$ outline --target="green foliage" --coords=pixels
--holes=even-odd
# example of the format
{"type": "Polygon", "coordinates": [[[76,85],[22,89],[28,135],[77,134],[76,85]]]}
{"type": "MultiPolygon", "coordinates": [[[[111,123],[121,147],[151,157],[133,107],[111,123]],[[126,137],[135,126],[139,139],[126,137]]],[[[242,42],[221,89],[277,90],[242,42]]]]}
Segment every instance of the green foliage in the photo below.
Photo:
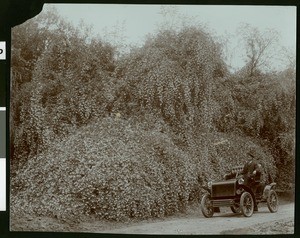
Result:
{"type": "Polygon", "coordinates": [[[108,44],[89,37],[88,29],[83,33],[62,20],[55,12],[47,12],[38,18],[29,21],[22,27],[13,30],[13,56],[12,67],[13,71],[12,86],[11,114],[12,162],[13,166],[23,165],[29,157],[34,156],[46,149],[55,138],[67,136],[69,132],[78,127],[86,124],[91,120],[104,114],[106,107],[114,93],[109,90],[113,80],[110,75],[114,69],[114,48],[108,44]],[[27,38],[24,43],[21,38],[27,38]],[[38,44],[28,44],[33,41],[38,44]],[[24,30],[28,32],[24,36],[24,30]]]}
{"type": "Polygon", "coordinates": [[[27,167],[19,171],[14,181],[14,188],[21,191],[15,199],[13,207],[19,207],[18,202],[29,203],[22,206],[26,211],[46,215],[58,216],[63,218],[68,217],[75,219],[82,214],[95,215],[100,218],[112,220],[118,220],[130,217],[137,218],[143,218],[168,215],[186,207],[189,197],[190,186],[197,184],[188,172],[195,168],[188,163],[188,156],[178,149],[173,150],[172,141],[165,134],[155,131],[148,132],[143,130],[142,125],[134,125],[121,119],[106,118],[101,121],[82,128],[64,141],[56,141],[48,152],[40,155],[29,161],[27,167]],[[50,199],[52,203],[42,203],[50,199]]]}
{"type": "MultiPolygon", "coordinates": [[[[85,215],[94,216],[99,219],[116,220],[124,220],[132,218],[145,219],[151,217],[161,217],[173,214],[179,211],[185,211],[190,202],[198,202],[203,191],[201,187],[206,183],[207,179],[219,179],[221,174],[227,172],[233,166],[244,163],[246,159],[245,154],[253,144],[249,140],[223,134],[200,135],[188,152],[179,149],[168,135],[156,129],[148,130],[148,124],[135,123],[130,120],[108,117],[83,127],[64,140],[56,140],[48,151],[39,155],[28,161],[27,166],[19,170],[17,175],[12,179],[12,202],[11,207],[13,212],[56,217],[65,220],[79,221],[85,215]],[[209,156],[205,158],[201,146],[205,140],[209,142],[209,156]]],[[[268,153],[260,150],[261,160],[265,169],[274,175],[272,159],[268,153]]]]}
{"type": "Polygon", "coordinates": [[[173,31],[163,31],[153,38],[149,38],[144,47],[135,51],[126,58],[121,61],[116,69],[116,77],[125,81],[120,89],[120,95],[115,103],[117,110],[123,110],[125,114],[135,112],[153,111],[157,113],[176,130],[185,125],[194,126],[194,129],[202,130],[208,122],[205,120],[204,101],[207,96],[207,91],[209,87],[207,83],[213,79],[217,80],[227,72],[221,57],[221,51],[218,45],[214,43],[208,34],[197,28],[188,28],[179,32],[173,31]],[[132,105],[132,107],[128,109],[128,105],[132,105]]]}
{"type": "Polygon", "coordinates": [[[291,184],[293,183],[295,163],[295,114],[296,110],[295,99],[295,78],[290,74],[284,72],[276,75],[264,75],[246,78],[236,78],[232,79],[232,97],[234,101],[235,108],[232,112],[234,120],[234,126],[240,133],[257,139],[262,147],[268,148],[273,156],[277,166],[279,176],[277,180],[280,188],[289,190],[290,186],[285,186],[286,183],[291,184]],[[290,169],[287,171],[283,169],[289,164],[290,169]]]}

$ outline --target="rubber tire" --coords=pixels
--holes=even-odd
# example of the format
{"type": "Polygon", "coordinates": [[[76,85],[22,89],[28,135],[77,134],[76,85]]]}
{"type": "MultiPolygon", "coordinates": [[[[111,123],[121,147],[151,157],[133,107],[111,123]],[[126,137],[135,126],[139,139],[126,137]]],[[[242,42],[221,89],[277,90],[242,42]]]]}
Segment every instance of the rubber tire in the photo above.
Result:
{"type": "Polygon", "coordinates": [[[268,208],[271,213],[274,213],[278,211],[279,202],[277,193],[275,192],[277,191],[271,190],[270,189],[267,200],[267,204],[268,208]]]}
{"type": "Polygon", "coordinates": [[[243,192],[240,199],[240,207],[242,214],[246,217],[251,217],[254,211],[254,201],[252,195],[248,192],[243,192]]]}
{"type": "Polygon", "coordinates": [[[201,210],[203,214],[206,218],[209,218],[213,216],[214,212],[214,210],[213,206],[208,207],[208,204],[207,204],[210,200],[210,195],[208,194],[206,194],[202,197],[201,202],[201,210]]]}

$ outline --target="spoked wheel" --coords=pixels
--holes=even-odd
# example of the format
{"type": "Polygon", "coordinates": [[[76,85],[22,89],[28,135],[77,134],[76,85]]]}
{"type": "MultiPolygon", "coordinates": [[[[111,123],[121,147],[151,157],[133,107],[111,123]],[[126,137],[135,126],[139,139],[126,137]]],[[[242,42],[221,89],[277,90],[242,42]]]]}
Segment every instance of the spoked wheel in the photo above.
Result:
{"type": "Polygon", "coordinates": [[[240,205],[235,203],[234,205],[230,206],[231,209],[233,213],[240,213],[241,212],[240,205]]]}
{"type": "Polygon", "coordinates": [[[211,198],[210,200],[210,195],[208,194],[206,194],[202,197],[201,202],[201,210],[204,216],[208,218],[212,217],[214,213],[214,209],[212,205],[211,198]]]}
{"type": "Polygon", "coordinates": [[[270,212],[273,213],[277,212],[279,204],[278,196],[276,192],[274,190],[270,190],[267,200],[267,205],[270,212]]]}
{"type": "Polygon", "coordinates": [[[251,217],[253,213],[254,209],[254,202],[252,197],[250,193],[249,192],[245,192],[241,195],[240,202],[240,207],[242,214],[246,217],[251,217]]]}

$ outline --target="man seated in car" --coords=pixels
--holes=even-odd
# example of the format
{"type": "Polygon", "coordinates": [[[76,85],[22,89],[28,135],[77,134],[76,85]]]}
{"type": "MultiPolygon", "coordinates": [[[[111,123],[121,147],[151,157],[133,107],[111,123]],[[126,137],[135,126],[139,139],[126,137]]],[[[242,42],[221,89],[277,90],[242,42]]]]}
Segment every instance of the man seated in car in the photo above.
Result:
{"type": "Polygon", "coordinates": [[[257,189],[260,184],[261,180],[262,167],[255,158],[253,152],[249,152],[248,154],[251,158],[252,159],[248,160],[244,166],[243,171],[240,173],[244,175],[245,183],[245,185],[249,186],[252,190],[255,195],[257,189]]]}
{"type": "MultiPolygon", "coordinates": [[[[250,158],[245,164],[240,174],[242,174],[244,177],[245,185],[249,187],[254,192],[252,193],[256,194],[257,188],[260,186],[261,182],[262,167],[255,158],[254,153],[255,152],[251,151],[246,154],[250,156],[250,158]]],[[[225,174],[225,179],[230,179],[235,177],[236,176],[236,172],[234,171],[230,171],[232,172],[226,175],[225,174]]],[[[257,211],[258,210],[256,202],[255,201],[254,210],[255,211],[257,211]]]]}
{"type": "MultiPolygon", "coordinates": [[[[255,158],[253,151],[251,151],[246,154],[250,156],[250,158],[245,164],[240,174],[244,175],[245,185],[250,186],[255,194],[256,190],[257,186],[254,185],[259,185],[259,184],[261,181],[262,166],[258,162],[255,158]],[[252,188],[252,184],[254,187],[256,188],[252,188]]],[[[236,171],[232,170],[230,173],[225,175],[224,177],[226,180],[229,179],[234,178],[236,175],[236,171]]]]}

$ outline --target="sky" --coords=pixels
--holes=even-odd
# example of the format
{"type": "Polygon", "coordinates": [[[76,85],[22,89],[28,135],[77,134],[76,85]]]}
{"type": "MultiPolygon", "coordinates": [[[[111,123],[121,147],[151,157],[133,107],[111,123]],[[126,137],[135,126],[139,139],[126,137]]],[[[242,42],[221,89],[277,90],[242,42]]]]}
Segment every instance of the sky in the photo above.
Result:
{"type": "Polygon", "coordinates": [[[61,16],[75,25],[78,25],[81,19],[88,25],[92,25],[94,34],[100,36],[113,43],[121,43],[125,45],[142,46],[145,39],[148,34],[154,34],[160,26],[168,24],[178,28],[183,20],[188,23],[203,25],[216,37],[222,37],[226,36],[230,43],[228,45],[231,55],[229,62],[234,68],[238,68],[243,64],[242,59],[242,52],[237,51],[239,43],[236,34],[237,28],[243,23],[247,23],[263,32],[267,29],[274,29],[280,33],[279,44],[292,50],[290,51],[296,54],[296,7],[290,6],[252,6],[196,5],[157,5],[91,4],[45,4],[44,9],[45,11],[50,5],[55,6],[61,16]]]}

